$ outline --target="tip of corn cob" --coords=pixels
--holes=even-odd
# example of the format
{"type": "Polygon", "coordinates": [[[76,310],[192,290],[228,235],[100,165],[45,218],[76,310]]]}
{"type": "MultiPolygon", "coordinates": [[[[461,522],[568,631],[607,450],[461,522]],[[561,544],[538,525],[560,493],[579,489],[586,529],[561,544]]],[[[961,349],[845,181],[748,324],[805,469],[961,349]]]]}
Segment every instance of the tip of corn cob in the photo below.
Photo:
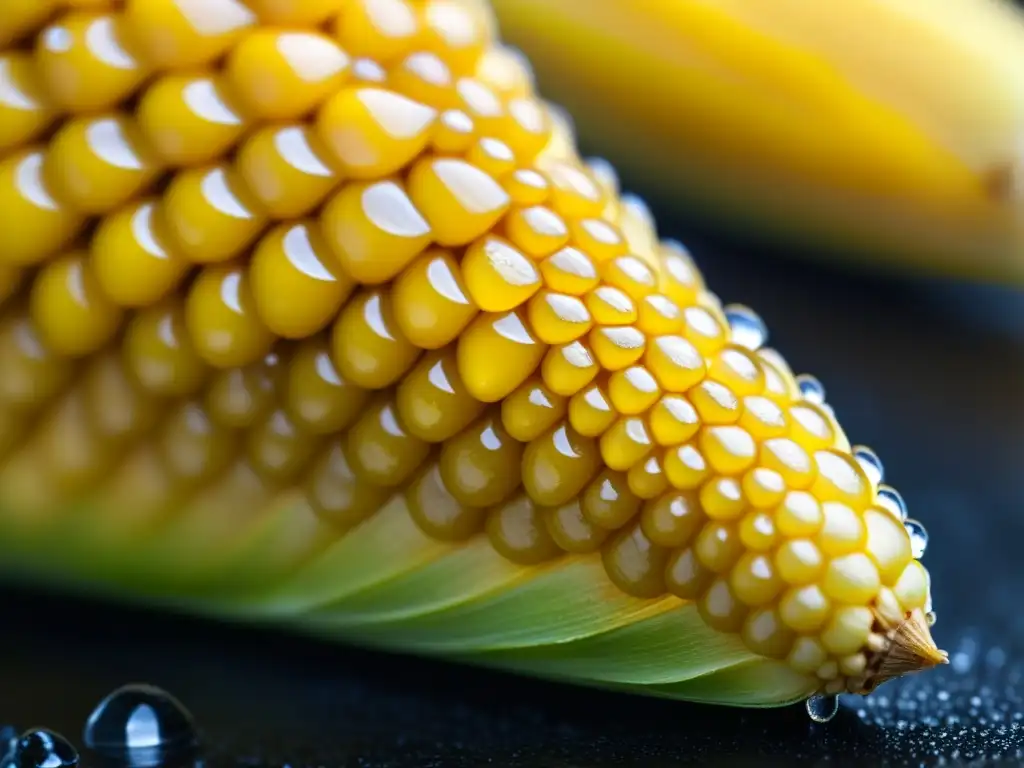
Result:
{"type": "MultiPolygon", "coordinates": [[[[197,595],[241,584],[266,604],[286,605],[291,622],[356,631],[404,647],[520,654],[504,661],[588,681],[622,682],[697,700],[771,706],[813,693],[866,692],[888,679],[940,663],[928,626],[930,582],[911,541],[904,510],[870,449],[851,446],[814,377],[796,376],[766,341],[760,318],[745,307],[721,306],[681,243],[660,239],[645,205],[620,191],[610,167],[579,158],[568,120],[534,94],[529,66],[497,44],[476,0],[308,0],[288,13],[302,33],[280,31],[268,21],[290,6],[271,2],[148,0],[113,1],[102,16],[139,55],[137,66],[115,71],[92,53],[80,19],[54,0],[55,28],[72,30],[71,80],[57,75],[45,30],[35,53],[0,51],[37,79],[52,107],[10,134],[0,172],[0,268],[9,268],[0,303],[0,386],[0,449],[0,523],[48,524],[61,539],[76,524],[89,555],[76,561],[91,575],[132,549],[132,565],[151,574],[160,591],[197,595]],[[213,7],[235,15],[229,29],[207,24],[213,7]],[[593,641],[595,658],[558,652],[593,641]]],[[[17,39],[28,39],[45,21],[30,15],[17,39]]],[[[120,584],[135,590],[133,568],[121,568],[120,584]]]]}

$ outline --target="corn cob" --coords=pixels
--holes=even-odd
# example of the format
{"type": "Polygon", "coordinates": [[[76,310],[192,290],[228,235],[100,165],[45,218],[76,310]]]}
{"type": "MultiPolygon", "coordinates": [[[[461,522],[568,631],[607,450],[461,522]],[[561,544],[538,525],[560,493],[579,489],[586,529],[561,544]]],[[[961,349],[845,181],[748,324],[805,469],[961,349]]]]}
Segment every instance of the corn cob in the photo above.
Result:
{"type": "Polygon", "coordinates": [[[281,622],[298,630],[662,696],[746,706],[779,705],[818,693],[869,692],[882,681],[944,661],[930,636],[930,583],[897,492],[884,485],[877,456],[850,444],[812,376],[794,376],[749,308],[720,305],[682,244],[660,239],[643,203],[622,193],[608,163],[581,160],[566,116],[535,94],[529,64],[499,43],[486,9],[468,0],[46,0],[18,0],[0,22],[5,99],[0,116],[0,532],[13,570],[222,617],[281,622]]]}
{"type": "Polygon", "coordinates": [[[1020,9],[1007,0],[839,0],[825,4],[814,0],[670,0],[492,0],[504,35],[531,58],[543,89],[577,116],[583,141],[605,153],[619,168],[667,191],[688,210],[736,231],[737,225],[811,256],[828,254],[882,269],[928,272],[972,279],[1024,283],[1024,229],[1020,213],[1021,140],[1024,135],[1024,104],[1018,84],[1024,76],[1024,22],[1020,9]]]}

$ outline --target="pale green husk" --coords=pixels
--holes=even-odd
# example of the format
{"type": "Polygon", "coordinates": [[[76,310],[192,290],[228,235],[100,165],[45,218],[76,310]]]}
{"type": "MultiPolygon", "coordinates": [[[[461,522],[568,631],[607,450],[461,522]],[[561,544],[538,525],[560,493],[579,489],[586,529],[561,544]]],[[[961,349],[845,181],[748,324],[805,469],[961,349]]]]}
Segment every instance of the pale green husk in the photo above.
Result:
{"type": "Polygon", "coordinates": [[[736,637],[714,632],[703,623],[694,605],[673,597],[645,600],[625,596],[606,579],[598,556],[566,557],[542,567],[516,566],[495,553],[483,535],[465,544],[442,544],[420,533],[398,496],[379,513],[310,556],[297,556],[317,524],[296,510],[302,505],[287,495],[257,512],[215,510],[191,511],[144,534],[99,538],[95,533],[104,510],[81,507],[30,529],[11,525],[11,516],[0,513],[0,567],[13,577],[53,583],[59,587],[237,622],[267,623],[330,640],[446,658],[557,680],[659,697],[745,707],[781,706],[808,697],[816,682],[778,662],[752,655],[736,637]],[[224,526],[230,526],[232,547],[222,545],[224,526]]]}

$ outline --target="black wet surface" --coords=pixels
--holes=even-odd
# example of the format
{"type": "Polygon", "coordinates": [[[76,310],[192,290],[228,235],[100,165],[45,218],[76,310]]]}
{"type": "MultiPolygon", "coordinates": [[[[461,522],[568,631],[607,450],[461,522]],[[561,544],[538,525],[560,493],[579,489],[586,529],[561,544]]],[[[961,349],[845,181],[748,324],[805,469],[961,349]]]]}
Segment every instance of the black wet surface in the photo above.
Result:
{"type": "Polygon", "coordinates": [[[209,765],[333,766],[533,766],[547,768],[634,765],[658,767],[703,763],[723,766],[1024,764],[1024,371],[1024,296],[1004,290],[932,283],[886,281],[822,268],[720,244],[713,249],[687,239],[722,300],[745,302],[757,308],[795,369],[818,375],[852,441],[873,446],[915,516],[927,525],[931,542],[924,561],[932,572],[939,644],[951,652],[949,667],[883,688],[867,699],[848,698],[834,722],[812,725],[802,707],[763,712],[710,708],[585,691],[439,664],[377,655],[243,630],[130,612],[23,593],[0,593],[0,722],[51,727],[77,741],[89,712],[102,697],[125,682],[146,681],[167,688],[191,709],[204,735],[209,765]]]}

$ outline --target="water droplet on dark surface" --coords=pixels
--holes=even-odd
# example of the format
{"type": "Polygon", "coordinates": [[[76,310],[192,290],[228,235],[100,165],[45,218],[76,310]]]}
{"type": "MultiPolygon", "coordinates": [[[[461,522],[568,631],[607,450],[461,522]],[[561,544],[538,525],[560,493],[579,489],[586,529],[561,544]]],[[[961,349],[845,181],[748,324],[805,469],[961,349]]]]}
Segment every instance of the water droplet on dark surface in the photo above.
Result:
{"type": "Polygon", "coordinates": [[[18,740],[6,763],[14,768],[73,768],[78,765],[79,757],[77,750],[66,738],[52,731],[40,728],[27,731],[18,740]]]}
{"type": "Polygon", "coordinates": [[[18,733],[14,726],[8,725],[0,726],[0,767],[7,765],[13,754],[18,738],[18,733]]]}
{"type": "Polygon", "coordinates": [[[87,748],[107,758],[113,758],[125,765],[139,768],[166,764],[193,753],[198,746],[198,734],[191,714],[175,697],[160,688],[145,684],[130,684],[118,689],[106,697],[91,714],[84,729],[83,740],[87,748]]]}
{"type": "Polygon", "coordinates": [[[815,723],[826,723],[833,719],[837,713],[839,708],[839,700],[838,696],[814,696],[806,700],[806,709],[809,716],[815,723]]]}

